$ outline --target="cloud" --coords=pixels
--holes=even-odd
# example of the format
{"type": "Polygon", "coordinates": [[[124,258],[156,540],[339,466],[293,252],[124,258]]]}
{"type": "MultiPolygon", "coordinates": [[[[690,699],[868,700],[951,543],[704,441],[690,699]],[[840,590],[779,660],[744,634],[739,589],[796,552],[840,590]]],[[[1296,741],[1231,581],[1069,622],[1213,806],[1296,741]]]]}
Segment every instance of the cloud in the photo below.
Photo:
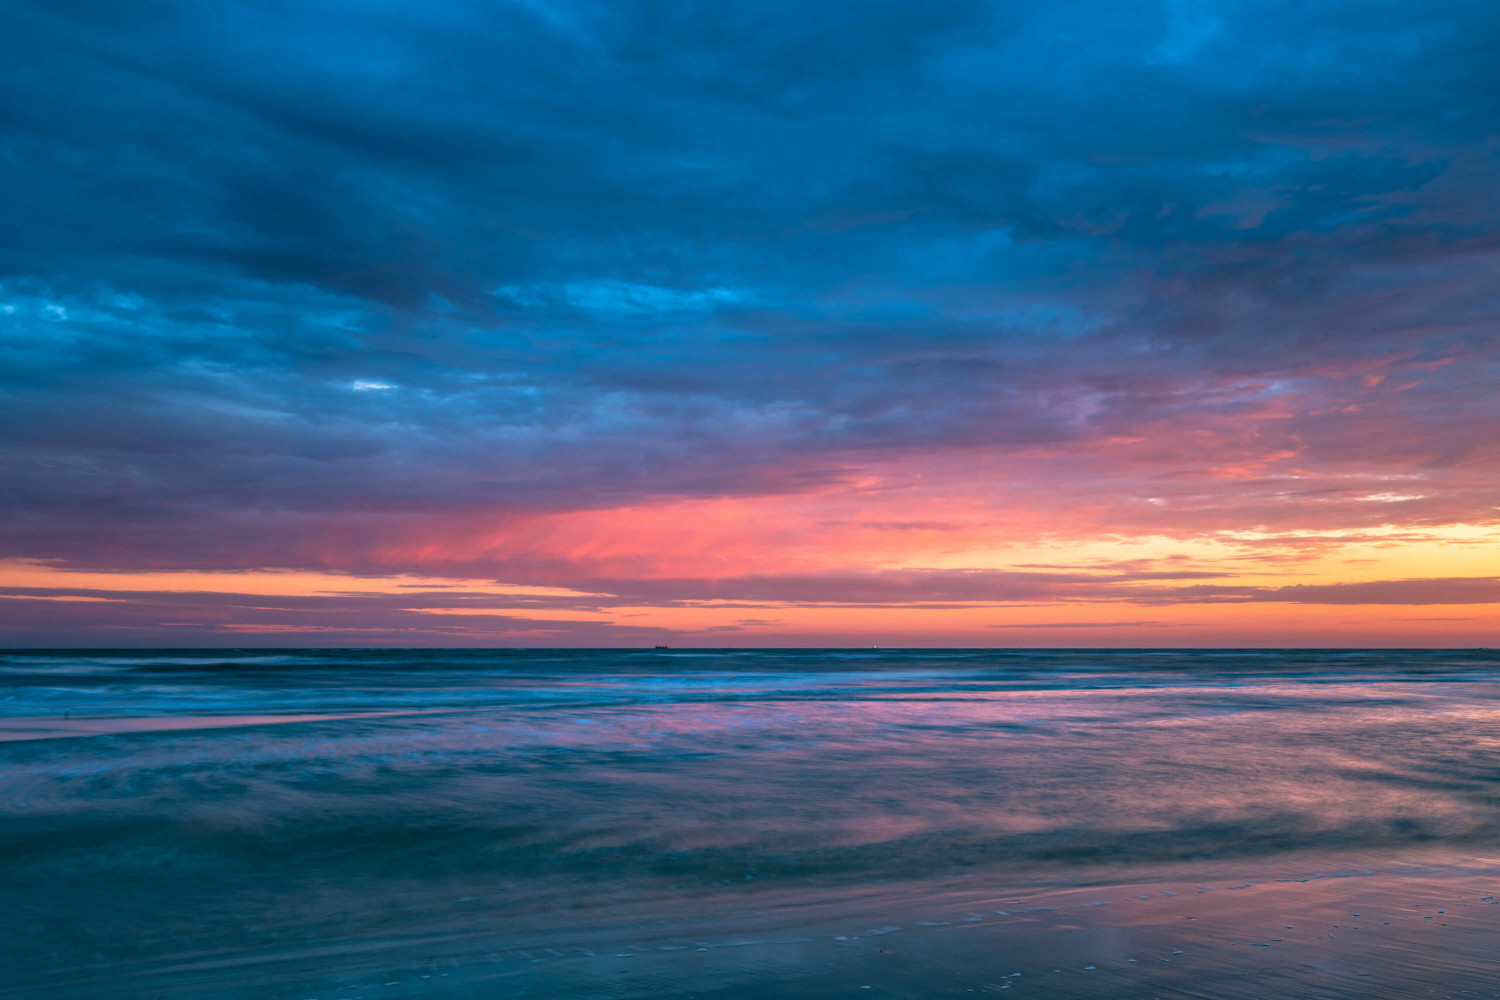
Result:
{"type": "MultiPolygon", "coordinates": [[[[739,545],[716,536],[699,582],[671,593],[807,600],[823,585],[831,603],[1033,598],[1073,583],[874,570],[951,563],[937,536],[971,552],[988,536],[1094,545],[1099,539],[1224,537],[1271,560],[1354,544],[1353,536],[1500,522],[1500,291],[1493,280],[1500,241],[1491,123],[1500,111],[1500,13],[1482,5],[1104,4],[858,3],[383,4],[352,17],[343,4],[146,1],[130,7],[19,0],[0,19],[0,555],[100,568],[301,568],[610,579],[646,598],[698,551],[648,530],[649,514],[703,501],[742,503],[739,545]],[[765,545],[797,549],[796,565],[765,567],[765,545]]],[[[1195,591],[1204,601],[1263,600],[1258,584],[1195,591]]],[[[1354,593],[1283,591],[1288,602],[1354,593]]]]}
{"type": "Polygon", "coordinates": [[[664,314],[710,312],[728,308],[746,308],[755,302],[754,294],[730,288],[710,288],[681,290],[635,282],[600,281],[557,286],[512,286],[499,288],[493,293],[508,309],[520,312],[551,308],[564,314],[581,312],[608,318],[649,318],[659,320],[664,314]]]}
{"type": "Polygon", "coordinates": [[[1466,578],[1427,578],[1323,584],[1297,584],[1279,587],[1240,587],[1190,586],[1154,594],[1138,593],[1133,597],[1137,603],[1226,602],[1263,602],[1326,605],[1398,605],[1409,606],[1434,605],[1500,604],[1500,577],[1470,577],[1466,578]]]}
{"type": "Polygon", "coordinates": [[[1003,623],[991,625],[990,628],[1003,629],[1061,629],[1065,630],[1105,628],[1105,629],[1138,627],[1161,628],[1199,627],[1199,623],[1191,623],[1129,620],[1128,621],[1092,622],[1052,622],[1030,623],[1003,623]]]}
{"type": "MultiPolygon", "coordinates": [[[[909,635],[920,644],[983,645],[1002,632],[1044,632],[1062,639],[1099,630],[1190,629],[1215,644],[1233,635],[1236,643],[1275,643],[1283,633],[1261,624],[1238,634],[1219,611],[1268,604],[1311,607],[1500,605],[1500,578],[1390,580],[1319,586],[1246,587],[1172,583],[1148,574],[962,572],[932,570],[796,577],[576,581],[580,589],[507,587],[494,589],[395,584],[385,578],[304,578],[274,574],[185,575],[175,590],[170,572],[151,578],[156,589],[129,589],[134,574],[119,575],[121,586],[0,586],[0,631],[17,645],[117,645],[157,641],[186,645],[250,641],[274,644],[324,636],[340,642],[459,645],[638,645],[741,633],[752,641],[856,644],[895,633],[909,635]],[[1209,620],[1068,618],[1057,621],[993,622],[994,610],[1038,607],[1119,610],[1125,607],[1186,607],[1209,620]],[[821,627],[807,614],[833,616],[821,627]],[[292,590],[310,584],[343,589],[292,590]],[[188,589],[209,583],[218,589],[188,589]]],[[[1427,625],[1487,621],[1474,616],[1396,617],[1382,612],[1365,625],[1367,638],[1399,621],[1427,625]]]]}

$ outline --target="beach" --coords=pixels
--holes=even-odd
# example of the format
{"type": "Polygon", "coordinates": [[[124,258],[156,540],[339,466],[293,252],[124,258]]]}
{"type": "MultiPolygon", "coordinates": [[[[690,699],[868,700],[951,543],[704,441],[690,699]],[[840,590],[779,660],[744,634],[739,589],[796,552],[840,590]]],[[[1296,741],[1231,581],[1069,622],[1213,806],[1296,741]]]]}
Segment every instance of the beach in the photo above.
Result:
{"type": "Polygon", "coordinates": [[[1494,996],[1500,993],[1500,799],[1493,760],[1500,734],[1500,654],[1484,651],[837,651],[332,651],[7,652],[0,660],[0,840],[8,876],[0,886],[0,997],[630,997],[945,996],[1003,992],[1016,997],[1494,996]]]}

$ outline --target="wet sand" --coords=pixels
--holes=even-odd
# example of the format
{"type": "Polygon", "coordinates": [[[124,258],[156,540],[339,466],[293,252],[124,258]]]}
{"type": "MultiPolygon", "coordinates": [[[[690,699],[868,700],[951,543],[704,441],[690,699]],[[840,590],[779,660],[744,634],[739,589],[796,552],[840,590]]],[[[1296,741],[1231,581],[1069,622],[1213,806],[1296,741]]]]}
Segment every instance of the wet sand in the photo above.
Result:
{"type": "Polygon", "coordinates": [[[123,963],[108,973],[27,985],[27,969],[17,969],[0,996],[303,997],[656,997],[737,1000],[783,996],[931,997],[1003,992],[1012,997],[1327,997],[1500,996],[1500,866],[1447,858],[1424,867],[1273,878],[1126,881],[1087,886],[1000,892],[980,879],[957,877],[937,883],[864,887],[824,902],[773,891],[727,899],[720,895],[580,906],[555,914],[551,926],[508,924],[506,900],[464,896],[433,908],[432,935],[242,954],[184,953],[167,962],[123,963]]]}

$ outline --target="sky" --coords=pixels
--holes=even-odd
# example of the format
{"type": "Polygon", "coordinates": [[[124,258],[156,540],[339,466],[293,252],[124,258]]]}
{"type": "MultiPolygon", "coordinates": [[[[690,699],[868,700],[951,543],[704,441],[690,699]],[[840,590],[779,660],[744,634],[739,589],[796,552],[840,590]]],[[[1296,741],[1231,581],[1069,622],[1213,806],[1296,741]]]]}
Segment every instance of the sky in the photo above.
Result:
{"type": "Polygon", "coordinates": [[[1142,2],[466,0],[11,0],[0,8],[0,646],[869,646],[1500,646],[1500,48],[1500,5],[1484,2],[1142,2]]]}

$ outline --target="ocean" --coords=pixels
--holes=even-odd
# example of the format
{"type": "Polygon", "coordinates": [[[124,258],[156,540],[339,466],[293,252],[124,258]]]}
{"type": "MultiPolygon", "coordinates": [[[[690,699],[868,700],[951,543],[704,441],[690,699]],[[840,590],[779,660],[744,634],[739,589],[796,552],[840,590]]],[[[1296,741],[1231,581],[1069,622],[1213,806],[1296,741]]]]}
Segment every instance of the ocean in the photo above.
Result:
{"type": "Polygon", "coordinates": [[[1477,650],[242,650],[5,651],[0,662],[0,998],[633,998],[958,997],[985,993],[1037,998],[1500,996],[1500,652],[1477,650]]]}

